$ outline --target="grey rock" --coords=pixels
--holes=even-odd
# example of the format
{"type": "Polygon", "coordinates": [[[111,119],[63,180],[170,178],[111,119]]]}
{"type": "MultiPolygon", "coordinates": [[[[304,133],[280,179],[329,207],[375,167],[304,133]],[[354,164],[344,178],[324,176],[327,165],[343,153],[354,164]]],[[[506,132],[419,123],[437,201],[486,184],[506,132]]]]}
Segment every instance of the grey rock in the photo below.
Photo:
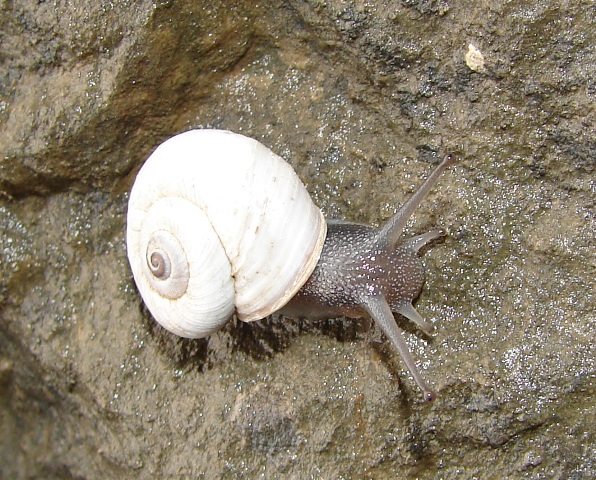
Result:
{"type": "Polygon", "coordinates": [[[22,2],[0,2],[0,226],[0,478],[372,478],[594,478],[596,474],[596,295],[594,98],[596,94],[595,9],[592,1],[485,2],[474,4],[434,1],[299,1],[235,4],[228,2],[22,2]],[[276,316],[249,325],[234,321],[209,339],[184,340],[167,333],[150,318],[135,289],[126,258],[124,236],[127,193],[140,165],[161,141],[186,129],[226,128],[256,138],[291,162],[326,216],[374,224],[385,222],[445,152],[456,153],[458,160],[414,216],[408,235],[443,226],[449,237],[423,252],[428,281],[415,307],[438,328],[432,339],[398,318],[424,374],[440,395],[433,404],[425,404],[399,358],[368,322],[341,319],[318,322],[292,321],[276,316]],[[471,43],[482,53],[483,63],[472,70],[464,59],[471,43]]]}

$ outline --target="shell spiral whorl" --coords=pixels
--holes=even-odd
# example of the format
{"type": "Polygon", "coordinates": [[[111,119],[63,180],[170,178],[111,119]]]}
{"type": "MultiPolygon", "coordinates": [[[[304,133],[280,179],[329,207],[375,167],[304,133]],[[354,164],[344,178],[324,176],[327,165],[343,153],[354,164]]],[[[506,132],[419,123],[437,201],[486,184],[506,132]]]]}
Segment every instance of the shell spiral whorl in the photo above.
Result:
{"type": "Polygon", "coordinates": [[[171,261],[167,255],[167,253],[161,250],[152,250],[148,248],[148,256],[147,254],[148,265],[152,273],[155,277],[160,279],[169,278],[171,271],[171,261]]]}
{"type": "Polygon", "coordinates": [[[127,228],[127,250],[134,278],[143,299],[156,320],[175,334],[191,338],[204,337],[219,329],[234,312],[244,321],[260,319],[281,308],[298,290],[314,270],[326,236],[326,222],[289,164],[255,140],[229,132],[217,130],[192,130],[169,139],[157,148],[140,170],[130,193],[127,228]]]}
{"type": "Polygon", "coordinates": [[[146,257],[147,267],[149,270],[148,278],[152,283],[153,288],[162,295],[170,299],[175,299],[179,298],[186,292],[190,278],[190,274],[188,262],[184,248],[179,241],[170,231],[164,230],[158,230],[152,235],[147,244],[146,257]]]}
{"type": "Polygon", "coordinates": [[[157,250],[158,251],[148,251],[148,264],[150,269],[154,276],[161,279],[165,278],[169,278],[171,271],[170,259],[165,252],[157,250]]]}

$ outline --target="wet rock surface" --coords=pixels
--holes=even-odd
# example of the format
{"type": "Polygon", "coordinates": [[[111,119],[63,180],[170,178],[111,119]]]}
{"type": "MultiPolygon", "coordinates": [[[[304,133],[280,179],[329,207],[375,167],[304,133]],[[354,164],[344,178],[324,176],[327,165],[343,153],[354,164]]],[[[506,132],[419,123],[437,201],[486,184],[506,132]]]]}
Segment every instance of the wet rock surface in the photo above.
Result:
{"type": "Polygon", "coordinates": [[[595,11],[592,2],[487,2],[473,7],[438,1],[363,2],[341,1],[275,2],[260,6],[214,2],[126,2],[61,4],[23,1],[3,3],[0,82],[0,216],[2,251],[0,270],[0,478],[495,478],[593,478],[596,474],[596,404],[595,187],[594,98],[596,94],[595,11]],[[449,236],[423,252],[428,281],[415,307],[438,328],[432,339],[398,318],[426,378],[438,389],[439,398],[426,405],[396,353],[368,322],[341,319],[318,322],[288,320],[277,316],[246,325],[235,320],[209,339],[183,340],[157,326],[143,306],[130,275],[124,239],[127,193],[140,165],[162,140],[189,128],[224,128],[255,137],[292,163],[326,216],[379,225],[391,216],[447,150],[459,157],[410,222],[407,236],[444,226],[449,236]]]}

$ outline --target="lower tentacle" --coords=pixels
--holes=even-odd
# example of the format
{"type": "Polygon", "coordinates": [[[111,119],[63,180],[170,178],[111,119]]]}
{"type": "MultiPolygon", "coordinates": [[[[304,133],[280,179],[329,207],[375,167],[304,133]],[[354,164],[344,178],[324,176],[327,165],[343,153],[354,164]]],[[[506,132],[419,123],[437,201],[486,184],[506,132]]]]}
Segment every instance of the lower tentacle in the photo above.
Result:
{"type": "Polygon", "coordinates": [[[363,306],[391,341],[403,360],[417,384],[423,392],[424,399],[427,401],[432,401],[436,398],[436,394],[429,386],[423,378],[409,350],[401,332],[396,323],[388,303],[381,294],[376,296],[363,296],[361,300],[363,306]]]}

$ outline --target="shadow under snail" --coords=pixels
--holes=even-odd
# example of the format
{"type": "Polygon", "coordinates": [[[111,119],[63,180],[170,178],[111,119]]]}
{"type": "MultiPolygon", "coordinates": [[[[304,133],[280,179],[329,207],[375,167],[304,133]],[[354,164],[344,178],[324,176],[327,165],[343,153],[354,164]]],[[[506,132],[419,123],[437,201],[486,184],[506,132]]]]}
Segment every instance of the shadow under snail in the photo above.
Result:
{"type": "Polygon", "coordinates": [[[170,138],[158,147],[141,168],[130,193],[127,221],[127,243],[128,257],[137,287],[151,314],[163,327],[182,337],[197,338],[208,336],[222,327],[234,314],[242,321],[258,320],[276,312],[295,318],[371,317],[394,345],[422,391],[425,400],[432,401],[436,396],[420,374],[392,314],[399,313],[414,322],[427,334],[434,328],[421,317],[411,304],[420,294],[424,280],[424,270],[417,253],[422,246],[443,234],[439,229],[398,242],[406,222],[446,168],[455,162],[449,154],[404,205],[380,228],[336,220],[326,221],[290,165],[256,140],[227,131],[206,129],[188,131],[170,138]]]}

